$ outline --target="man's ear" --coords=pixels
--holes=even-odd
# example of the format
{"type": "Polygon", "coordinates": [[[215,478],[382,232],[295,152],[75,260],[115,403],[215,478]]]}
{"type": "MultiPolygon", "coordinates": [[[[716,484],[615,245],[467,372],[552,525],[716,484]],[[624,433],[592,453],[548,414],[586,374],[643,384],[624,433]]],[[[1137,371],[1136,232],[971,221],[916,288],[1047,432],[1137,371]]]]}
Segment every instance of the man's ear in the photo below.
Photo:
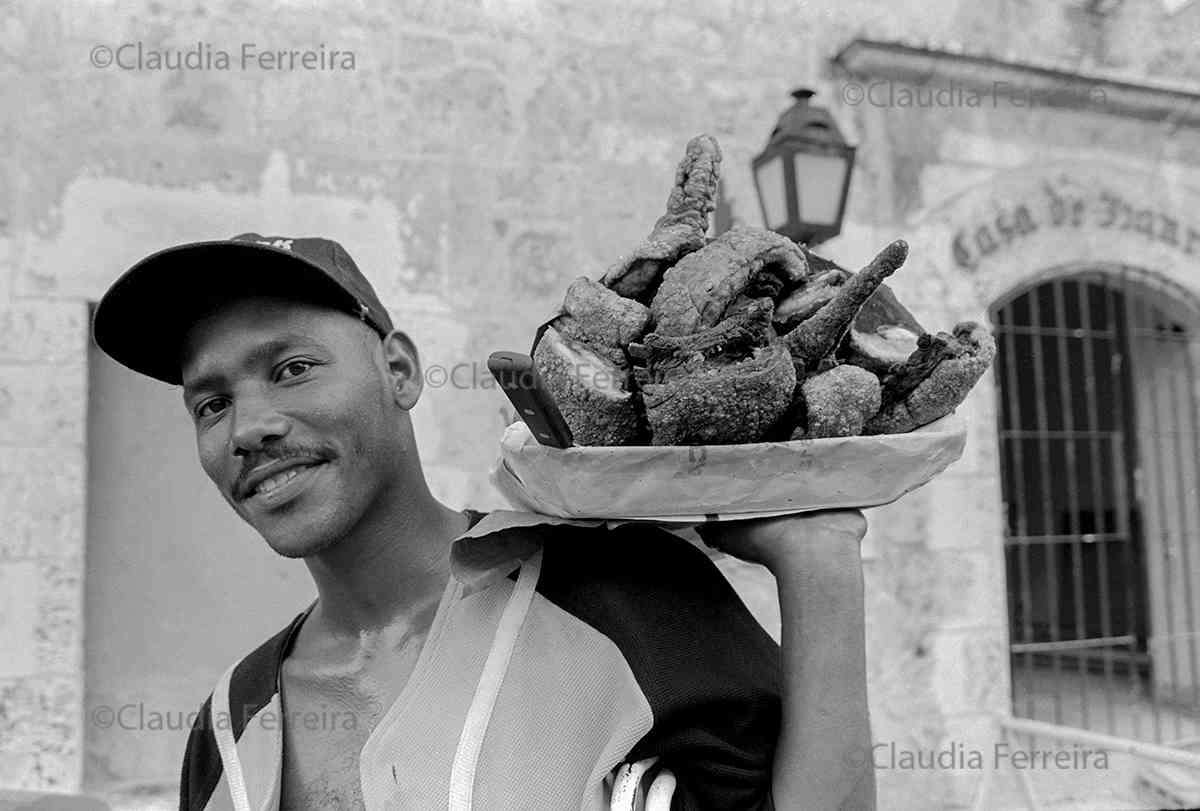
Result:
{"type": "Polygon", "coordinates": [[[401,408],[409,410],[416,404],[423,390],[423,375],[417,350],[414,343],[407,334],[399,330],[394,330],[382,340],[383,357],[387,368],[392,397],[401,408]]]}

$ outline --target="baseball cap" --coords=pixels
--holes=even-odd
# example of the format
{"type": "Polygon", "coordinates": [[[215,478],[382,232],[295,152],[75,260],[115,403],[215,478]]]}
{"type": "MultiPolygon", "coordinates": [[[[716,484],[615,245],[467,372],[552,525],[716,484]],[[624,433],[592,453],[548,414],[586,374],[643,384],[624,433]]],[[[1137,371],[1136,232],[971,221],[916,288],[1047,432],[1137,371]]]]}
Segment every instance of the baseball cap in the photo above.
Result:
{"type": "Polygon", "coordinates": [[[181,385],[180,352],[188,329],[217,303],[251,295],[279,295],[328,306],[356,316],[382,336],[393,330],[391,319],[373,288],[343,247],[333,240],[313,237],[284,237],[245,233],[223,240],[188,243],[156,252],[134,265],[113,283],[97,305],[93,320],[93,336],[98,346],[115,360],[133,370],[170,384],[181,385]]]}

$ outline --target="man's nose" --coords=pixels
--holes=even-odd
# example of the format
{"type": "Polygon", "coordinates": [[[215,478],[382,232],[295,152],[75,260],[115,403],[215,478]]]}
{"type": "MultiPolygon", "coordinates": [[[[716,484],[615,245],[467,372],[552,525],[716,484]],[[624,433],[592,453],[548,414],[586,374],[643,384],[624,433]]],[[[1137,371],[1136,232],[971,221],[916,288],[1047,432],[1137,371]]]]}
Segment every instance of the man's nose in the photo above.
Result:
{"type": "Polygon", "coordinates": [[[234,455],[243,456],[249,453],[261,451],[265,446],[285,436],[290,428],[290,421],[267,401],[261,398],[248,398],[239,400],[233,407],[233,431],[234,455]]]}

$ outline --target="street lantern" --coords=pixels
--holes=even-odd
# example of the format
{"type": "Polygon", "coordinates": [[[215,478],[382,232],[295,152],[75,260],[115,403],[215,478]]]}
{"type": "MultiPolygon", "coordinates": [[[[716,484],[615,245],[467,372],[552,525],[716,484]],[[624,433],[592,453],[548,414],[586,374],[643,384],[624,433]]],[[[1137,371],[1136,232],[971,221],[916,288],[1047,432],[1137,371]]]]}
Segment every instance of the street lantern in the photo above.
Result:
{"type": "Polygon", "coordinates": [[[766,227],[801,243],[814,245],[840,234],[856,148],[847,144],[830,113],[825,108],[809,105],[814,91],[804,88],[793,91],[794,105],[782,114],[763,152],[752,160],[754,181],[766,227]]]}

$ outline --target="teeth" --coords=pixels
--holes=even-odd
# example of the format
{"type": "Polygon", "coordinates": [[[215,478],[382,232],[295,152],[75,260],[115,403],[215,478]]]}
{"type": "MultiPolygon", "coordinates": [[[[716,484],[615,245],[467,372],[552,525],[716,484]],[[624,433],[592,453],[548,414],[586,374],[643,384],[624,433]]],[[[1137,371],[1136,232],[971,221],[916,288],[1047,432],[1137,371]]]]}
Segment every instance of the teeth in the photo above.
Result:
{"type": "Polygon", "coordinates": [[[261,495],[266,495],[282,486],[297,476],[304,468],[291,468],[285,471],[270,477],[258,485],[255,492],[261,495]]]}

